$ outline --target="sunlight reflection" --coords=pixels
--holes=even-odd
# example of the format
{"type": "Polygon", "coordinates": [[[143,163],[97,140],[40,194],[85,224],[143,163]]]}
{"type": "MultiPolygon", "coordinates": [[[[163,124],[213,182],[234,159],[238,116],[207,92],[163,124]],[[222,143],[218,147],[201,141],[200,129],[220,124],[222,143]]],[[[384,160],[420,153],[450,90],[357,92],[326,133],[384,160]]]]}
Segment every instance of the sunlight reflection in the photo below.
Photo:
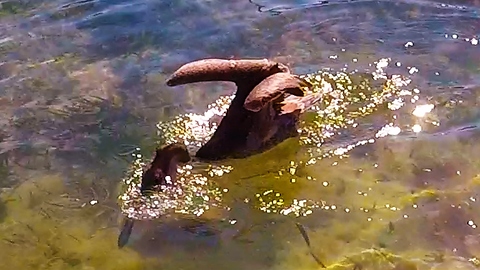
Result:
{"type": "MultiPolygon", "coordinates": [[[[140,190],[141,180],[145,166],[141,155],[133,154],[136,158],[133,163],[124,181],[123,188],[123,193],[119,197],[122,212],[128,217],[136,220],[154,219],[166,214],[179,213],[200,216],[212,207],[221,207],[221,200],[223,193],[228,192],[228,189],[221,189],[208,180],[208,178],[202,174],[192,172],[193,165],[185,165],[177,170],[179,174],[176,185],[170,186],[163,186],[161,191],[148,196],[142,196],[140,190]]],[[[222,175],[230,172],[231,168],[227,166],[212,167],[207,172],[208,175],[222,175]]]]}
{"type": "Polygon", "coordinates": [[[417,105],[412,114],[418,117],[424,117],[427,113],[431,112],[434,108],[434,105],[432,104],[427,104],[423,105],[417,105]]]}
{"type": "Polygon", "coordinates": [[[470,220],[466,223],[474,229],[478,227],[477,226],[474,222],[475,221],[470,220]]]}
{"type": "MultiPolygon", "coordinates": [[[[341,158],[346,157],[349,151],[358,146],[375,143],[375,139],[389,135],[398,135],[402,129],[392,123],[387,124],[377,132],[344,145],[324,145],[334,140],[335,136],[348,129],[354,130],[362,119],[378,110],[380,105],[385,104],[390,111],[398,110],[407,103],[402,97],[419,93],[418,89],[406,89],[411,80],[400,75],[387,75],[384,70],[392,59],[384,58],[375,62],[376,70],[370,74],[320,71],[300,76],[312,84],[312,88],[304,89],[308,93],[323,93],[324,97],[319,103],[314,105],[302,121],[298,131],[300,144],[307,148],[305,160],[291,160],[284,169],[278,170],[278,177],[288,173],[290,183],[295,184],[299,178],[295,177],[300,168],[316,164],[316,160],[335,156],[341,158]]],[[[223,176],[233,170],[232,165],[224,164],[217,166],[210,165],[207,170],[199,170],[198,165],[187,165],[179,170],[179,181],[174,186],[164,187],[160,193],[142,197],[139,190],[140,180],[146,163],[141,156],[137,155],[130,171],[124,181],[124,192],[119,197],[122,210],[128,217],[136,219],[152,219],[168,213],[180,213],[200,216],[212,207],[222,207],[222,196],[226,191],[217,186],[210,178],[223,176]]],[[[174,120],[157,123],[158,132],[161,137],[160,144],[184,143],[192,153],[197,151],[200,146],[210,139],[228,108],[234,96],[224,96],[208,106],[208,110],[203,114],[195,114],[191,113],[177,116],[174,120]]],[[[313,209],[334,210],[338,207],[327,202],[296,198],[286,200],[280,193],[269,190],[255,195],[258,209],[267,213],[278,213],[284,215],[305,216],[313,213],[313,209]]],[[[425,114],[433,108],[421,106],[425,114]]],[[[323,188],[329,187],[329,182],[322,181],[323,188]]],[[[345,212],[349,213],[351,208],[346,208],[345,212]]],[[[306,179],[315,180],[306,175],[306,179]]],[[[392,120],[397,119],[394,114],[392,120]]]]}
{"type": "MultiPolygon", "coordinates": [[[[479,40],[478,37],[466,37],[462,39],[466,42],[468,42],[472,45],[475,46],[479,44],[479,40]]],[[[455,34],[449,35],[450,34],[445,34],[444,37],[448,39],[449,38],[451,37],[453,39],[460,39],[459,35],[455,34]]]]}
{"type": "Polygon", "coordinates": [[[416,124],[412,127],[412,131],[416,133],[417,133],[421,132],[422,128],[420,125],[416,124]]]}
{"type": "Polygon", "coordinates": [[[394,126],[394,125],[390,123],[382,128],[383,129],[379,130],[375,136],[378,138],[384,137],[390,135],[390,136],[394,136],[400,134],[401,130],[400,127],[394,126]]]}

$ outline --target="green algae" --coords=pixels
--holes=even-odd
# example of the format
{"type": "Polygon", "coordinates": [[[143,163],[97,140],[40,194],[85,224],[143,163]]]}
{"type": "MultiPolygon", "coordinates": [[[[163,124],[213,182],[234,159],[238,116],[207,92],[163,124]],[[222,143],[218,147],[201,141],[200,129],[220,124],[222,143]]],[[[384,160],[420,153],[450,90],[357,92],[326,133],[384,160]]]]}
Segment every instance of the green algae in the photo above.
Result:
{"type": "MultiPolygon", "coordinates": [[[[230,190],[222,196],[226,205],[234,201],[248,199],[250,209],[245,213],[257,217],[244,218],[260,221],[266,218],[255,211],[264,208],[266,213],[278,215],[281,209],[295,200],[300,201],[306,198],[320,203],[306,218],[318,218],[324,221],[319,225],[317,221],[308,232],[315,253],[326,258],[327,269],[430,269],[432,265],[425,260],[419,260],[431,247],[431,240],[420,237],[415,228],[424,221],[416,218],[411,210],[413,205],[433,205],[439,201],[455,201],[459,198],[469,199],[470,194],[461,188],[478,189],[478,172],[465,170],[478,163],[478,147],[451,139],[446,148],[443,142],[423,142],[410,145],[409,140],[401,141],[385,138],[374,143],[367,158],[352,153],[341,156],[323,158],[308,166],[309,152],[294,139],[288,140],[271,150],[248,159],[229,161],[232,171],[226,174],[210,176],[208,180],[230,190]],[[435,177],[429,186],[415,186],[419,168],[435,171],[452,160],[458,160],[453,165],[456,189],[442,191],[440,186],[436,186],[435,177]],[[414,251],[408,249],[408,244],[415,243],[416,239],[423,239],[427,244],[414,251]],[[457,168],[461,169],[461,175],[456,174],[457,168]]],[[[61,178],[57,176],[49,176],[33,182],[26,182],[5,198],[8,215],[2,224],[2,250],[10,250],[4,256],[13,256],[7,265],[24,269],[37,269],[34,265],[47,269],[142,269],[153,267],[154,262],[147,261],[131,249],[118,251],[115,246],[117,229],[98,229],[92,220],[84,218],[95,216],[97,211],[93,208],[82,209],[81,204],[60,195],[65,193],[61,178]],[[24,247],[37,245],[38,249],[24,247]]],[[[283,269],[319,269],[307,252],[300,237],[290,245],[285,244],[285,234],[296,235],[295,230],[284,225],[269,228],[269,233],[276,235],[275,239],[268,239],[260,234],[246,235],[255,242],[271,241],[274,255],[266,253],[264,259],[252,256],[252,260],[263,261],[267,264],[276,261],[274,268],[283,269]]],[[[190,254],[181,253],[163,260],[162,269],[190,269],[224,265],[228,266],[230,256],[226,253],[204,255],[200,264],[184,261],[190,254]]],[[[225,252],[242,248],[227,243],[225,252]]],[[[370,146],[357,146],[359,151],[370,146]]],[[[245,269],[240,264],[233,269],[245,269]]],[[[299,216],[307,214],[305,209],[299,216]]]]}
{"type": "MultiPolygon", "coordinates": [[[[434,177],[429,187],[410,185],[417,178],[416,167],[429,168],[433,173],[439,168],[432,165],[442,165],[454,160],[461,160],[453,168],[454,172],[467,161],[470,168],[479,157],[478,147],[452,139],[446,146],[444,141],[419,143],[406,148],[410,141],[402,142],[386,139],[377,141],[370,150],[368,158],[356,155],[355,151],[346,156],[324,158],[311,165],[306,165],[305,151],[298,147],[298,141],[292,140],[285,141],[276,148],[248,159],[229,161],[234,170],[227,174],[210,176],[210,180],[229,190],[222,198],[227,205],[237,200],[251,199],[244,219],[257,222],[265,221],[265,213],[259,214],[258,209],[268,206],[271,217],[279,216],[280,209],[294,200],[311,199],[322,203],[303,219],[308,223],[312,223],[308,232],[314,253],[326,261],[327,269],[441,269],[448,269],[454,265],[467,270],[474,262],[454,262],[459,256],[444,256],[444,262],[432,263],[424,257],[433,250],[435,241],[423,231],[417,228],[429,220],[422,217],[428,214],[421,209],[435,206],[440,202],[448,207],[438,208],[440,212],[460,212],[456,208],[451,210],[450,204],[457,204],[469,199],[478,188],[478,174],[468,173],[463,169],[460,175],[454,174],[456,188],[445,190],[435,188],[434,177]],[[273,211],[275,205],[279,206],[277,212],[273,211]],[[245,167],[250,170],[238,170],[245,167]]],[[[144,259],[132,249],[116,250],[117,229],[100,229],[93,221],[85,218],[94,216],[97,211],[71,199],[66,191],[61,177],[52,175],[27,182],[3,197],[8,215],[0,225],[1,249],[8,251],[0,259],[9,261],[7,266],[27,269],[60,269],[152,269],[155,262],[144,259]]],[[[257,244],[268,242],[272,253],[255,256],[251,255],[251,260],[265,262],[261,265],[274,263],[273,269],[320,269],[309,255],[302,240],[293,227],[281,222],[281,216],[275,219],[280,225],[269,227],[268,234],[275,235],[272,240],[261,233],[247,232],[245,238],[251,239],[257,244]],[[296,240],[287,243],[291,238],[296,240]]],[[[228,265],[231,257],[227,253],[235,250],[245,252],[245,246],[228,242],[224,245],[224,252],[202,255],[202,262],[196,264],[187,260],[191,255],[187,252],[169,256],[161,264],[162,269],[189,269],[228,265]]],[[[475,208],[463,210],[475,220],[475,208]]],[[[246,262],[232,269],[244,269],[246,262]]],[[[86,185],[93,181],[86,179],[81,184],[86,185]]],[[[465,225],[468,220],[460,216],[465,225]]],[[[440,227],[440,232],[450,228],[440,227]]]]}
{"type": "Polygon", "coordinates": [[[325,269],[339,270],[344,269],[378,269],[407,270],[417,270],[418,268],[417,264],[413,262],[391,253],[385,252],[381,250],[377,249],[369,249],[345,258],[339,262],[335,263],[325,269]]]}
{"type": "Polygon", "coordinates": [[[5,209],[8,214],[0,226],[0,243],[2,266],[6,269],[143,269],[146,262],[133,252],[118,250],[113,239],[116,235],[116,230],[109,229],[99,230],[89,220],[82,217],[82,212],[90,210],[79,199],[67,194],[61,177],[54,175],[41,176],[24,183],[12,191],[2,194],[2,199],[5,203],[5,209]]]}
{"type": "MultiPolygon", "coordinates": [[[[288,220],[281,210],[297,201],[297,207],[308,203],[303,201],[315,202],[293,216],[295,221],[300,217],[312,228],[308,231],[315,254],[326,258],[328,269],[469,269],[475,262],[451,262],[460,257],[468,257],[479,253],[462,251],[460,255],[444,256],[443,262],[431,263],[420,258],[434,250],[438,239],[430,238],[429,231],[436,229],[429,225],[435,221],[441,223],[452,219],[432,219],[422,207],[431,208],[447,216],[459,211],[462,224],[475,219],[475,203],[470,197],[476,198],[479,180],[479,145],[472,142],[444,139],[440,142],[430,142],[431,137],[404,138],[377,138],[373,144],[359,146],[345,155],[322,155],[343,145],[335,140],[321,137],[315,143],[321,142],[320,152],[310,150],[311,144],[291,138],[266,153],[246,159],[225,162],[233,169],[229,173],[209,175],[208,180],[228,190],[222,198],[225,205],[234,205],[239,201],[244,204],[231,211],[242,215],[223,217],[211,215],[215,218],[236,218],[258,223],[264,228],[272,221],[280,223],[288,220]],[[446,173],[434,174],[447,164],[450,168],[446,173]],[[312,155],[323,156],[312,164],[308,164],[312,155]],[[463,206],[467,210],[449,209],[450,204],[463,206]],[[448,181],[440,181],[445,175],[448,181]],[[418,244],[420,238],[425,244],[418,244]]],[[[6,214],[0,228],[2,241],[0,249],[8,251],[0,256],[9,268],[33,269],[146,269],[156,263],[147,261],[134,250],[128,249],[118,251],[115,246],[117,234],[116,228],[105,228],[94,221],[100,210],[69,198],[59,176],[47,176],[21,185],[2,200],[6,214]]],[[[244,269],[248,262],[231,265],[236,256],[230,254],[246,253],[245,259],[253,261],[252,265],[277,265],[279,269],[319,269],[306,251],[304,244],[293,227],[282,224],[276,226],[246,232],[243,238],[251,239],[249,245],[224,243],[223,252],[205,252],[198,263],[189,261],[193,254],[186,252],[161,257],[163,269],[192,269],[217,268],[244,269]],[[253,254],[257,247],[262,251],[260,255],[253,254]],[[291,238],[297,239],[290,244],[286,243],[291,238]]],[[[320,116],[315,112],[305,115],[303,121],[312,124],[312,130],[333,127],[337,130],[353,131],[350,121],[355,119],[361,125],[380,117],[390,118],[393,114],[388,108],[387,101],[396,96],[397,90],[381,92],[380,88],[364,89],[372,82],[366,78],[343,81],[335,85],[347,91],[358,85],[350,96],[351,103],[334,114],[320,116]],[[392,92],[393,97],[370,109],[368,100],[375,101],[392,92]]],[[[149,97],[163,109],[152,108],[148,114],[142,106],[136,106],[131,110],[140,115],[166,121],[184,109],[172,105],[175,96],[167,91],[158,92],[157,86],[163,83],[165,75],[150,74],[145,82],[149,97]]],[[[42,120],[48,119],[52,114],[70,124],[76,117],[107,114],[112,108],[125,106],[127,102],[114,93],[108,93],[113,105],[102,108],[100,100],[66,106],[50,106],[42,120]]],[[[433,120],[462,117],[461,121],[477,117],[471,105],[452,105],[447,111],[437,110],[433,120]]],[[[107,159],[112,158],[105,150],[112,148],[117,142],[110,139],[115,130],[107,130],[88,147],[99,146],[96,158],[107,159]]],[[[141,150],[146,155],[156,146],[141,137],[134,124],[126,126],[124,140],[138,142],[141,150]]],[[[38,95],[54,87],[55,83],[37,78],[24,81],[28,88],[38,90],[38,95]]],[[[52,71],[63,74],[60,67],[76,65],[76,56],[49,60],[52,71]]],[[[41,121],[39,111],[31,110],[30,115],[17,123],[20,127],[37,129],[34,120],[41,121]]],[[[81,81],[99,70],[86,66],[84,79],[78,74],[68,73],[71,79],[81,81]]],[[[190,106],[199,100],[193,87],[188,93],[190,106]]],[[[438,234],[452,231],[441,224],[438,234]]],[[[31,65],[32,69],[47,65],[38,63],[31,65]]],[[[74,83],[74,91],[79,92],[83,89],[74,83]]],[[[80,173],[73,178],[91,177],[80,173]]],[[[51,91],[50,96],[56,96],[59,91],[51,91]]],[[[325,99],[324,109],[331,100],[325,99]]],[[[462,235],[460,229],[452,234],[462,235]]],[[[86,186],[92,180],[81,183],[86,186]]]]}
{"type": "MultiPolygon", "coordinates": [[[[448,215],[468,211],[468,215],[473,221],[478,215],[473,208],[468,207],[467,200],[472,199],[471,203],[475,203],[475,199],[470,196],[478,191],[475,183],[477,176],[470,178],[467,174],[464,181],[457,182],[458,188],[448,190],[428,189],[421,189],[417,192],[409,194],[408,186],[400,185],[394,181],[386,182],[380,182],[374,185],[375,189],[380,188],[380,192],[371,195],[376,203],[376,211],[372,211],[371,207],[368,212],[354,211],[359,206],[364,207],[373,201],[368,200],[370,193],[361,200],[348,200],[348,197],[355,197],[355,193],[338,198],[341,203],[348,206],[350,210],[348,214],[335,213],[335,221],[330,223],[327,229],[313,231],[310,235],[312,242],[321,243],[328,249],[321,249],[323,254],[349,254],[348,246],[362,246],[366,243],[376,243],[379,247],[386,246],[407,254],[399,256],[402,258],[421,258],[423,254],[435,246],[431,241],[436,242],[423,234],[423,230],[414,229],[424,222],[431,223],[428,227],[439,222],[453,222],[449,219],[437,218],[427,212],[423,212],[422,208],[430,208],[440,203],[446,207],[435,210],[448,215]],[[469,210],[451,208],[459,202],[469,210]],[[409,251],[409,246],[413,244],[417,251],[409,251]],[[390,209],[384,205],[388,202],[390,209]],[[395,211],[390,210],[395,205],[395,211]],[[349,217],[342,220],[342,216],[349,217]],[[422,216],[426,214],[427,220],[422,216]],[[391,188],[397,185],[397,189],[391,188]]],[[[363,267],[357,269],[431,269],[427,261],[422,261],[421,267],[409,262],[398,264],[386,261],[380,257],[374,256],[369,259],[357,259],[355,262],[363,267]]],[[[453,144],[448,148],[441,148],[437,150],[438,155],[432,155],[431,158],[441,162],[460,157],[467,157],[474,158],[478,156],[477,147],[464,147],[469,145],[453,144]]],[[[341,262],[328,265],[330,269],[351,269],[356,265],[347,259],[341,262]]],[[[444,143],[428,143],[414,149],[424,153],[436,149],[444,143]]],[[[358,185],[372,183],[372,179],[376,178],[375,174],[367,173],[368,177],[354,177],[358,185]]],[[[426,155],[417,155],[409,165],[413,167],[420,162],[425,161],[426,155]]],[[[408,173],[403,175],[398,171],[390,171],[399,175],[393,179],[401,179],[406,182],[412,175],[408,173]]],[[[353,168],[362,168],[362,175],[368,170],[360,164],[366,160],[359,161],[353,168]]],[[[453,235],[468,233],[468,229],[460,227],[453,235]]],[[[374,161],[379,167],[370,166],[371,170],[376,170],[381,167],[382,161],[374,161]]],[[[459,219],[466,224],[469,218],[458,216],[454,219],[459,219]]],[[[342,172],[349,171],[339,163],[337,169],[342,172]]],[[[453,229],[441,226],[440,231],[453,229]]],[[[302,269],[315,269],[311,265],[302,269]]],[[[469,269],[468,262],[462,268],[469,269]]],[[[347,160],[351,162],[356,159],[351,157],[347,160]]],[[[343,190],[342,193],[346,194],[349,190],[343,190]]],[[[323,193],[330,192],[326,188],[323,193]]],[[[309,260],[306,255],[303,260],[309,260]]],[[[454,256],[449,260],[456,260],[454,256]]],[[[353,186],[349,182],[348,187],[353,186]]],[[[338,210],[341,204],[337,204],[338,210]]],[[[348,175],[343,176],[348,179],[348,175]]]]}
{"type": "MultiPolygon", "coordinates": [[[[327,258],[331,269],[474,269],[474,263],[458,258],[471,255],[464,252],[450,256],[440,256],[433,262],[422,261],[423,255],[444,244],[434,239],[424,238],[415,228],[429,225],[430,219],[419,218],[427,213],[412,206],[431,207],[444,202],[448,207],[452,204],[466,208],[471,207],[470,218],[476,221],[478,207],[471,198],[478,199],[480,150],[478,144],[442,139],[443,143],[429,143],[430,137],[418,137],[408,141],[402,137],[399,144],[385,138],[374,141],[373,149],[361,145],[358,149],[367,151],[369,156],[330,157],[306,167],[305,149],[299,148],[296,140],[290,140],[269,152],[247,160],[232,162],[232,173],[208,178],[230,191],[222,197],[227,204],[250,199],[244,219],[264,220],[278,216],[278,212],[266,214],[255,211],[267,205],[271,210],[277,204],[279,210],[296,199],[310,198],[320,202],[321,208],[315,209],[305,220],[313,225],[309,232],[315,251],[327,258]],[[445,165],[453,167],[445,181],[441,181],[442,173],[428,177],[445,165]],[[371,245],[386,246],[396,251],[370,249],[371,245]],[[426,181],[428,186],[418,185],[426,181]],[[394,206],[400,211],[391,211],[394,206]],[[417,244],[423,241],[428,245],[417,244]]],[[[116,230],[99,228],[91,222],[98,212],[95,208],[77,209],[81,204],[60,196],[65,193],[62,182],[55,176],[39,177],[35,185],[26,182],[12,192],[4,191],[0,205],[0,260],[4,268],[36,269],[145,269],[147,262],[132,250],[117,251],[115,246],[116,230]],[[9,242],[12,231],[19,236],[16,244],[9,242]],[[51,239],[37,241],[35,237],[51,239]],[[58,179],[50,182],[49,177],[58,179]],[[71,235],[80,240],[70,239],[71,235]]],[[[287,226],[271,227],[246,236],[254,243],[247,245],[226,245],[224,253],[208,252],[200,258],[188,252],[161,257],[162,264],[151,269],[221,269],[270,268],[272,264],[272,253],[279,254],[285,248],[285,254],[274,257],[279,269],[320,269],[309,256],[301,240],[293,241],[291,250],[284,242],[297,233],[287,226]],[[256,249],[260,242],[273,244],[265,249],[256,249]],[[245,261],[255,261],[248,268],[245,261]],[[239,257],[243,252],[253,256],[239,257]],[[265,235],[276,235],[273,240],[265,235]],[[191,262],[193,256],[197,262],[191,262]]],[[[165,82],[162,74],[155,79],[147,82],[145,87],[148,92],[143,103],[129,103],[114,90],[104,94],[116,104],[150,120],[165,120],[184,111],[183,107],[172,105],[175,95],[157,88],[165,82]]],[[[59,66],[34,79],[25,80],[26,89],[37,92],[35,99],[58,96],[60,89],[72,89],[75,95],[85,94],[88,90],[76,84],[59,87],[46,77],[65,76],[80,81],[91,80],[98,69],[86,68],[84,77],[61,71],[76,66],[76,60],[61,56],[44,61],[59,66]]],[[[448,119],[459,124],[478,117],[476,97],[459,103],[448,94],[443,102],[437,102],[436,120],[448,119]]],[[[317,53],[325,50],[315,42],[309,42],[310,50],[301,49],[303,42],[295,38],[288,40],[288,46],[280,47],[282,53],[302,54],[304,63],[310,61],[315,65],[326,62],[328,55],[317,53]]],[[[155,147],[148,139],[142,139],[140,133],[134,133],[136,125],[129,125],[131,142],[138,142],[145,156],[155,147]]],[[[355,57],[361,60],[376,53],[371,47],[355,44],[363,54],[344,53],[340,61],[345,64],[355,57]]],[[[26,7],[19,3],[8,1],[2,4],[0,16],[25,13],[26,7]]],[[[32,124],[48,119],[51,115],[45,113],[42,119],[40,110],[32,110],[30,116],[24,118],[25,129],[41,130],[32,124]]],[[[317,121],[319,127],[328,122],[332,125],[345,123],[346,116],[340,114],[317,121]]],[[[98,144],[88,144],[88,148],[100,145],[111,147],[117,143],[109,136],[118,132],[112,130],[100,139],[98,144]]],[[[201,95],[192,88],[188,93],[187,109],[199,101],[201,95]]],[[[93,148],[98,150],[96,157],[113,158],[108,148],[93,148]]],[[[365,123],[375,118],[353,112],[349,115],[365,123]]],[[[432,55],[426,54],[419,57],[418,62],[432,63],[432,55]]],[[[434,210],[441,213],[462,210],[444,207],[434,210]]],[[[44,68],[47,63],[31,63],[30,69],[44,68]]],[[[308,114],[306,122],[318,120],[317,114],[308,114]]],[[[390,118],[390,112],[381,107],[380,114],[390,118]]],[[[442,66],[449,59],[435,59],[442,66]]],[[[461,245],[457,243],[446,247],[451,249],[461,245]]],[[[67,123],[74,122],[73,118],[65,117],[67,123]]],[[[140,37],[144,44],[152,41],[140,37]]],[[[103,79],[92,83],[97,87],[103,79]]],[[[23,93],[22,89],[12,89],[17,93],[23,93]]],[[[58,113],[53,106],[51,114],[58,113]]],[[[466,224],[467,220],[462,217],[461,222],[466,224]]],[[[463,235],[458,230],[452,234],[463,235]]],[[[74,179],[83,177],[81,172],[74,179]]]]}
{"type": "Polygon", "coordinates": [[[5,202],[2,200],[0,200],[0,223],[2,223],[5,219],[7,215],[7,211],[5,202]]]}
{"type": "MultiPolygon", "coordinates": [[[[323,137],[302,143],[295,139],[287,140],[267,152],[240,160],[230,160],[220,163],[232,168],[228,173],[210,175],[209,179],[228,191],[222,196],[223,204],[230,205],[243,200],[245,209],[232,209],[232,213],[242,213],[245,222],[262,222],[266,218],[259,215],[258,210],[266,213],[277,223],[276,227],[271,227],[268,234],[277,235],[271,244],[277,246],[275,269],[320,269],[304,248],[304,244],[299,238],[287,244],[294,237],[293,228],[285,223],[291,217],[301,217],[311,224],[308,234],[315,254],[326,259],[327,269],[430,269],[433,265],[426,260],[420,259],[433,250],[438,232],[433,233],[435,223],[450,222],[454,216],[466,224],[473,210],[463,212],[446,208],[449,203],[454,204],[469,197],[471,192],[461,192],[463,188],[475,182],[473,166],[477,161],[479,147],[453,138],[445,145],[444,141],[413,140],[404,137],[394,138],[376,138],[369,144],[358,144],[342,154],[335,154],[338,145],[328,146],[320,152],[313,150],[312,141],[326,143],[323,137]],[[443,191],[444,182],[433,174],[447,164],[452,174],[443,174],[456,181],[446,184],[457,188],[443,191]],[[443,213],[439,218],[428,212],[431,207],[443,213]],[[416,243],[421,238],[424,244],[416,243]],[[424,223],[430,224],[422,229],[424,223]]],[[[380,106],[391,99],[382,99],[383,94],[388,96],[390,92],[371,96],[371,101],[379,103],[373,107],[367,100],[361,107],[358,101],[366,99],[366,87],[358,87],[350,97],[353,105],[330,115],[307,114],[304,119],[306,124],[313,123],[311,130],[332,126],[339,130],[352,124],[352,120],[384,114],[387,107],[380,106]]],[[[438,228],[440,234],[450,232],[454,229],[443,225],[438,228]]],[[[345,85],[337,84],[340,89],[352,89],[347,78],[345,85]]],[[[261,242],[267,239],[257,234],[255,241],[261,242]]],[[[322,108],[328,108],[330,102],[326,98],[322,108]]],[[[189,130],[185,127],[177,129],[183,133],[189,130]]],[[[470,256],[469,252],[463,252],[461,256],[470,256]]],[[[209,266],[209,259],[205,258],[204,264],[209,266]]],[[[173,133],[163,133],[168,137],[173,133]]]]}
{"type": "Polygon", "coordinates": [[[21,14],[26,12],[27,8],[29,8],[29,4],[21,1],[3,1],[0,5],[0,18],[5,17],[10,15],[21,14]]]}

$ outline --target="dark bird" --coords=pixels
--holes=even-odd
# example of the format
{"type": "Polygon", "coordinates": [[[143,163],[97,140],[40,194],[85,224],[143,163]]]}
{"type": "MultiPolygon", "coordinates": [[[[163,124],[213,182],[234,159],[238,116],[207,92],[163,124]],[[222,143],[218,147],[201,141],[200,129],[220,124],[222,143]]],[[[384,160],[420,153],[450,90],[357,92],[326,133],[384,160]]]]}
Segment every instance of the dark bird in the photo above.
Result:
{"type": "Polygon", "coordinates": [[[286,65],[268,60],[242,60],[204,59],[185,64],[176,71],[167,81],[167,86],[175,86],[190,83],[212,81],[230,81],[236,84],[237,90],[230,106],[210,140],[197,151],[196,157],[207,160],[216,160],[228,158],[241,158],[265,151],[288,138],[297,136],[299,115],[320,99],[320,94],[305,95],[304,87],[312,87],[310,83],[296,75],[292,74],[286,65]]]}
{"type": "Polygon", "coordinates": [[[141,186],[140,190],[144,195],[156,187],[172,184],[176,181],[178,163],[185,163],[190,162],[191,158],[187,149],[183,144],[174,143],[156,150],[155,156],[149,167],[142,177],[141,186]]]}
{"type": "MultiPolygon", "coordinates": [[[[141,187],[140,189],[143,195],[145,195],[150,191],[152,191],[159,187],[175,183],[177,175],[177,169],[178,163],[185,163],[191,160],[189,153],[185,146],[185,145],[174,143],[156,150],[155,156],[149,167],[142,177],[141,187]]],[[[118,247],[121,248],[127,244],[133,229],[134,220],[130,218],[125,218],[121,232],[118,238],[118,247]]]]}

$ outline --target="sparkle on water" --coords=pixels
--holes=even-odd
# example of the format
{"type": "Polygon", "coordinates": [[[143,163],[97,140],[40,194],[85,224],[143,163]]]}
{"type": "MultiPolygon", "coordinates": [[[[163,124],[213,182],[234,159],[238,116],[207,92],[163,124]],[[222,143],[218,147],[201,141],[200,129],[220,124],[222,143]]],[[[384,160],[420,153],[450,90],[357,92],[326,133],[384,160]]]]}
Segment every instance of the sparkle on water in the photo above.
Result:
{"type": "MultiPolygon", "coordinates": [[[[358,126],[358,120],[370,114],[384,104],[391,111],[397,110],[407,102],[414,103],[419,99],[405,97],[419,94],[418,89],[409,90],[410,79],[398,75],[387,76],[384,70],[390,64],[390,59],[381,59],[375,63],[377,69],[370,74],[321,71],[301,76],[312,84],[311,88],[304,90],[308,93],[323,92],[324,98],[310,109],[308,119],[302,120],[299,130],[299,143],[307,149],[304,161],[292,161],[277,173],[281,176],[286,173],[291,175],[291,183],[296,183],[295,175],[297,166],[309,166],[314,164],[320,159],[334,156],[343,157],[355,147],[375,142],[375,139],[389,135],[394,136],[400,134],[401,129],[394,124],[395,120],[378,130],[375,135],[367,136],[347,145],[337,145],[331,146],[327,144],[340,130],[353,129],[358,126]]],[[[124,192],[119,197],[122,211],[127,216],[134,219],[154,219],[166,214],[177,213],[200,216],[211,207],[222,207],[228,209],[228,205],[222,205],[223,190],[208,179],[213,176],[220,177],[234,169],[228,163],[217,167],[210,166],[206,171],[189,164],[179,169],[179,177],[175,185],[162,187],[160,191],[148,196],[142,196],[139,189],[146,162],[141,155],[137,155],[124,181],[124,192]]],[[[234,96],[224,96],[208,106],[208,110],[202,115],[191,113],[177,116],[171,121],[157,123],[161,141],[166,144],[175,143],[183,143],[188,146],[190,152],[194,152],[210,138],[217,127],[217,119],[224,116],[234,96]]],[[[271,190],[267,190],[261,194],[256,194],[258,209],[267,213],[276,213],[284,215],[305,216],[312,214],[315,209],[335,210],[336,206],[323,201],[295,198],[288,202],[283,199],[280,193],[271,190]]],[[[420,117],[424,116],[433,109],[433,105],[418,105],[412,114],[420,117]]],[[[418,123],[411,128],[418,133],[422,129],[418,123]]],[[[324,182],[324,187],[328,186],[328,182],[324,182]]],[[[345,212],[351,211],[346,207],[345,212]]]]}
{"type": "Polygon", "coordinates": [[[256,0],[245,1],[52,1],[3,1],[1,5],[0,80],[2,87],[2,177],[0,208],[0,260],[7,269],[256,269],[294,270],[321,269],[309,255],[316,254],[331,270],[408,270],[474,269],[480,265],[479,202],[480,184],[479,103],[479,1],[311,1],[256,0]],[[231,94],[234,87],[204,84],[173,88],[165,87],[165,77],[181,64],[203,57],[267,57],[292,66],[299,75],[327,67],[332,68],[304,75],[317,85],[308,91],[322,91],[326,97],[302,117],[297,136],[264,153],[246,159],[221,161],[212,164],[193,162],[179,168],[179,182],[145,198],[138,191],[139,180],[153,152],[150,135],[156,119],[167,120],[158,124],[159,144],[177,141],[187,143],[192,154],[211,136],[233,96],[222,97],[205,111],[213,96],[231,94]],[[124,215],[137,219],[151,219],[175,213],[171,219],[136,223],[128,246],[119,250],[115,244],[121,224],[117,220],[117,207],[111,207],[113,193],[124,215]],[[213,237],[193,237],[176,226],[193,221],[205,221],[205,226],[218,228],[213,237]],[[119,172],[126,168],[118,159],[129,155],[136,146],[140,146],[124,180],[120,194],[116,193],[119,172]],[[311,244],[310,253],[293,223],[303,224],[311,244]],[[238,237],[230,237],[235,230],[246,231],[238,237]]]}
{"type": "MultiPolygon", "coordinates": [[[[192,173],[193,165],[186,165],[177,169],[178,175],[176,183],[166,186],[161,186],[160,190],[144,196],[140,192],[141,179],[144,172],[145,164],[140,154],[134,154],[136,158],[133,162],[127,176],[124,180],[124,190],[123,194],[119,196],[122,211],[127,217],[138,220],[153,219],[166,215],[174,213],[189,214],[200,216],[211,207],[221,207],[221,199],[223,190],[221,190],[209,181],[207,177],[200,173],[192,173]]],[[[209,175],[221,175],[230,171],[229,168],[221,167],[219,168],[211,168],[208,172],[209,175]]]]}

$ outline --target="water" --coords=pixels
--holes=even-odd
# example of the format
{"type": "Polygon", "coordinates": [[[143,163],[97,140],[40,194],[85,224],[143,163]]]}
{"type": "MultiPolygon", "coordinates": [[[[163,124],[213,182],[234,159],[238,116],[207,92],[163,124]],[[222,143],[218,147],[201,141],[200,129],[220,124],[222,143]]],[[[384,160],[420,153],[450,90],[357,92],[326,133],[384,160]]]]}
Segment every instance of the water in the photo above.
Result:
{"type": "Polygon", "coordinates": [[[480,60],[480,2],[476,1],[234,1],[2,1],[0,12],[0,131],[1,178],[0,227],[0,269],[319,269],[296,223],[303,227],[311,244],[311,252],[330,269],[474,269],[480,262],[479,205],[480,145],[478,141],[480,60]],[[183,63],[207,57],[268,58],[288,64],[298,74],[312,73],[328,67],[328,74],[357,71],[356,75],[376,73],[395,77],[400,85],[381,91],[381,87],[351,90],[351,97],[328,99],[316,111],[330,111],[326,115],[311,114],[304,124],[301,138],[287,141],[267,153],[246,159],[205,164],[196,162],[186,169],[202,175],[208,184],[197,188],[217,192],[218,200],[200,217],[178,214],[158,220],[138,222],[128,245],[122,249],[116,247],[122,215],[117,197],[124,189],[121,184],[134,160],[148,162],[157,144],[162,140],[175,141],[176,132],[158,134],[157,122],[166,131],[175,117],[188,113],[202,115],[219,97],[233,94],[232,84],[209,83],[170,88],[165,85],[166,78],[183,63]],[[344,111],[333,105],[335,100],[345,105],[344,111]],[[360,105],[370,108],[358,114],[360,105]],[[142,154],[138,160],[131,154],[142,154]]]}

